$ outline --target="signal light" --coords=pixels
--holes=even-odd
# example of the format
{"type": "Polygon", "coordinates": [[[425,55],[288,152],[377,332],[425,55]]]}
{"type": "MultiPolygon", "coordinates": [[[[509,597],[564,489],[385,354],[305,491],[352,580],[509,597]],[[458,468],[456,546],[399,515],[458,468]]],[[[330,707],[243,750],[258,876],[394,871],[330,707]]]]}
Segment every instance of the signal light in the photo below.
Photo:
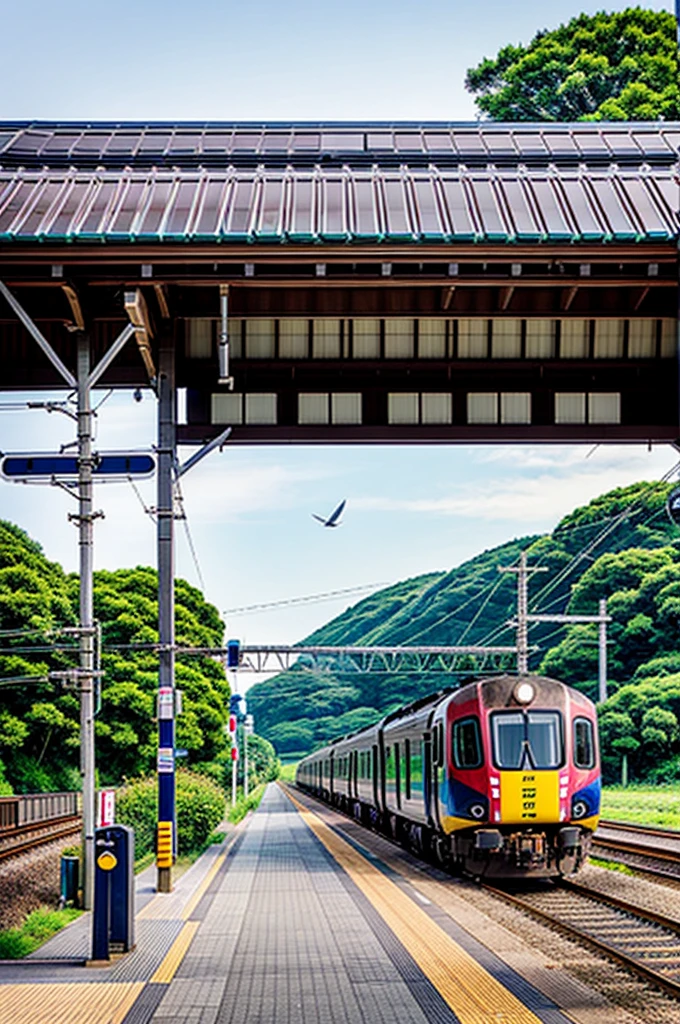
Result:
{"type": "Polygon", "coordinates": [[[238,749],[235,745],[231,750],[231,760],[234,762],[238,762],[238,749]]]}
{"type": "Polygon", "coordinates": [[[238,668],[240,660],[240,640],[229,640],[227,644],[227,668],[238,668]]]}
{"type": "Polygon", "coordinates": [[[237,720],[235,715],[230,715],[229,720],[229,733],[235,734],[237,726],[237,720]]]}

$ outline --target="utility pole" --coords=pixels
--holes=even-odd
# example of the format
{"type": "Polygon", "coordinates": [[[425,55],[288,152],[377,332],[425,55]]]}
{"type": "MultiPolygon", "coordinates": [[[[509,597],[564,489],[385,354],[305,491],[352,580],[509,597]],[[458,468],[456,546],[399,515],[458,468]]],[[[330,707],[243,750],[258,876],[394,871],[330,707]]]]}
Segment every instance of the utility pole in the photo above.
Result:
{"type": "Polygon", "coordinates": [[[79,332],[77,342],[77,410],[79,511],[76,517],[79,529],[80,609],[80,701],[83,840],[83,871],[82,888],[84,909],[91,909],[93,905],[94,889],[95,775],[94,712],[94,640],[93,607],[93,521],[96,515],[93,511],[92,409],[89,378],[90,370],[90,340],[87,334],[79,332]]]}
{"type": "Polygon", "coordinates": [[[244,765],[244,798],[247,799],[249,790],[248,771],[248,737],[253,731],[253,716],[247,713],[244,720],[243,731],[244,765]]]}
{"type": "Polygon", "coordinates": [[[607,600],[602,598],[599,602],[598,645],[598,693],[599,703],[604,703],[607,699],[607,621],[609,621],[607,614],[607,600]]]}
{"type": "Polygon", "coordinates": [[[516,645],[517,649],[517,671],[519,675],[528,674],[528,578],[531,573],[547,571],[547,567],[528,567],[526,551],[520,553],[519,567],[499,567],[499,572],[507,572],[517,575],[517,619],[516,623],[517,635],[516,645]]]}
{"type": "Polygon", "coordinates": [[[159,628],[158,763],[158,819],[159,853],[157,857],[157,891],[172,892],[172,862],[176,848],[175,780],[175,650],[174,611],[174,498],[173,477],[176,461],[175,446],[176,409],[174,340],[167,327],[160,339],[158,386],[157,537],[159,628]],[[166,849],[161,856],[160,848],[171,838],[172,857],[166,849]],[[162,834],[165,843],[159,842],[162,834]]]}

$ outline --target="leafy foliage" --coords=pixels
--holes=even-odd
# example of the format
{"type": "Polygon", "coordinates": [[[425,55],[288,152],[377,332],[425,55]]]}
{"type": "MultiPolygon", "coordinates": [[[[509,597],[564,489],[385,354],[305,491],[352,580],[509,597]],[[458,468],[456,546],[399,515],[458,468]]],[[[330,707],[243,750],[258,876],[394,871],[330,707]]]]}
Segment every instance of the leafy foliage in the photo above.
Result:
{"type": "MultiPolygon", "coordinates": [[[[611,688],[654,674],[680,673],[676,625],[676,591],[680,595],[680,554],[673,542],[678,534],[664,511],[670,484],[640,483],[615,490],[566,515],[551,535],[523,538],[485,552],[449,572],[431,574],[406,581],[366,598],[311,635],[306,642],[318,644],[453,644],[514,643],[513,631],[506,625],[515,613],[515,582],[511,576],[498,574],[498,568],[516,563],[520,550],[527,549],[530,565],[540,564],[550,570],[531,582],[532,611],[597,613],[600,598],[608,597],[611,616],[609,666],[611,688]]],[[[257,717],[259,729],[285,757],[302,754],[334,738],[371,724],[390,709],[457,682],[455,677],[433,673],[415,675],[352,673],[330,659],[323,671],[305,666],[302,659],[289,671],[252,687],[248,694],[249,707],[257,717]]],[[[531,667],[562,679],[596,697],[598,663],[597,626],[558,627],[548,624],[532,626],[530,641],[541,649],[531,657],[531,667]]],[[[613,775],[619,770],[626,734],[636,738],[641,725],[609,722],[602,732],[613,775]]],[[[655,738],[657,751],[674,750],[673,741],[666,748],[649,721],[641,757],[649,757],[655,738]]]]}
{"type": "Polygon", "coordinates": [[[539,31],[527,46],[507,45],[493,59],[486,58],[467,72],[465,85],[474,94],[480,111],[499,121],[653,120],[679,118],[680,94],[678,83],[678,56],[675,19],[671,13],[635,7],[612,13],[582,14],[552,31],[539,31]]]}
{"type": "MultiPolygon", "coordinates": [[[[215,783],[201,775],[182,769],[176,773],[176,797],[178,854],[190,854],[205,847],[216,825],[223,820],[225,812],[225,799],[223,791],[215,783]]],[[[135,831],[135,857],[140,857],[154,849],[157,814],[157,777],[147,777],[129,781],[117,794],[116,807],[117,818],[120,823],[130,825],[135,831]]]]}
{"type": "MultiPolygon", "coordinates": [[[[35,634],[4,638],[0,645],[0,785],[20,793],[79,788],[78,756],[79,738],[79,700],[74,690],[59,691],[53,682],[39,681],[52,669],[63,669],[78,662],[73,642],[58,632],[59,627],[77,624],[78,580],[47,560],[38,545],[16,526],[0,521],[0,628],[4,630],[36,630],[35,634]],[[2,679],[32,677],[37,680],[2,686],[2,679]]],[[[157,642],[157,575],[154,569],[140,567],[95,573],[94,612],[102,627],[104,682],[95,726],[100,783],[117,785],[125,778],[142,775],[153,770],[157,748],[156,693],[158,682],[158,659],[148,646],[157,642]]],[[[177,746],[188,750],[188,764],[218,761],[229,755],[225,729],[230,691],[222,667],[209,658],[179,657],[176,668],[176,684],[183,692],[183,713],[177,721],[177,746]]],[[[206,602],[200,591],[180,579],[176,583],[176,636],[181,645],[216,646],[222,642],[223,626],[216,608],[206,602]]]]}

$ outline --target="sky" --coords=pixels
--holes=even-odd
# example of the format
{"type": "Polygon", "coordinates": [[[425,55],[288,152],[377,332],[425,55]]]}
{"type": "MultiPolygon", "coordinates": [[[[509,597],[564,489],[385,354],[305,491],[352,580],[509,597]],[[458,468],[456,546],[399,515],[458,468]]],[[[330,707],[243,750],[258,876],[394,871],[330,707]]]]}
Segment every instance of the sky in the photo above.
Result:
{"type": "MultiPolygon", "coordinates": [[[[116,4],[87,0],[23,0],[22,4],[0,0],[5,45],[0,70],[0,119],[147,120],[475,120],[475,106],[463,87],[464,71],[508,43],[528,42],[538,29],[551,28],[581,12],[624,9],[628,2],[478,0],[473,5],[454,0],[346,0],[342,2],[197,0],[117,0],[116,4]]],[[[663,475],[676,463],[676,453],[670,447],[497,447],[489,446],[228,448],[212,455],[184,478],[185,508],[198,563],[197,569],[181,521],[177,533],[177,572],[198,586],[221,611],[366,585],[379,585],[433,570],[446,570],[485,549],[518,536],[551,530],[565,513],[610,488],[663,475]],[[342,528],[324,531],[310,515],[329,513],[343,497],[348,501],[342,528]]],[[[155,504],[153,480],[139,484],[139,496],[126,483],[98,487],[94,502],[107,516],[95,525],[95,564],[103,568],[155,563],[155,526],[143,507],[155,504]]],[[[67,570],[77,569],[77,533],[66,517],[76,503],[59,489],[0,483],[0,516],[20,524],[67,570]]],[[[293,643],[359,598],[354,596],[227,617],[227,635],[252,643],[293,643]]],[[[73,422],[68,417],[20,407],[27,396],[0,394],[0,451],[47,451],[74,440],[73,422]]],[[[137,404],[128,392],[109,397],[97,414],[99,449],[151,448],[155,440],[155,401],[149,393],[137,404]]],[[[672,10],[672,3],[647,0],[648,8],[672,10]]]]}

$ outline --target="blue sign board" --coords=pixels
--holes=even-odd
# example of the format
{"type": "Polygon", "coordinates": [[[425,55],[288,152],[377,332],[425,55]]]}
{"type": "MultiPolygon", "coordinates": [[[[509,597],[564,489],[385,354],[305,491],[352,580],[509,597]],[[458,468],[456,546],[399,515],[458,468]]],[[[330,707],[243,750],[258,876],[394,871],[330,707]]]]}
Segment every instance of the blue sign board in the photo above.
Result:
{"type": "MultiPolygon", "coordinates": [[[[50,454],[22,455],[5,456],[0,464],[0,471],[6,479],[21,479],[41,477],[77,478],[79,472],[78,457],[73,455],[50,454]]],[[[121,453],[95,455],[93,470],[93,477],[128,476],[150,476],[155,470],[155,460],[150,454],[121,453]]]]}

